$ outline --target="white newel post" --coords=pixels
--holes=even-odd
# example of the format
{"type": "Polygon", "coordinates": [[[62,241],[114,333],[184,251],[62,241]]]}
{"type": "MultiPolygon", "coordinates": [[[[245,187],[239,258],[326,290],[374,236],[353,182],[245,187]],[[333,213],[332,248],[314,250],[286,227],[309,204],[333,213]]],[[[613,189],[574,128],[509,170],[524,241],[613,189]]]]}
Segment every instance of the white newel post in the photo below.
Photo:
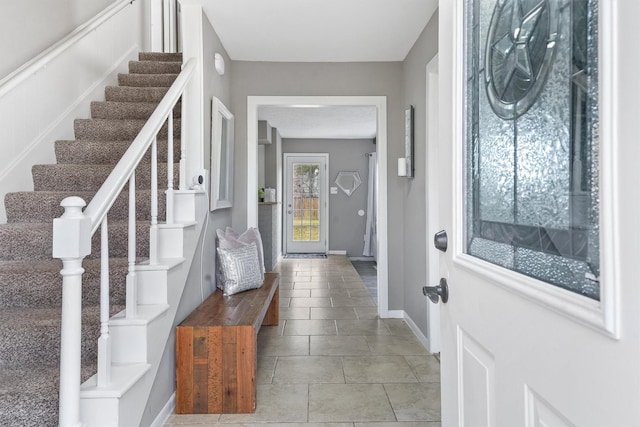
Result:
{"type": "Polygon", "coordinates": [[[91,251],[91,220],[83,214],[82,209],[86,204],[84,200],[78,197],[68,197],[62,201],[61,205],[65,210],[62,216],[53,220],[53,257],[61,259],[63,263],[61,274],[63,278],[60,365],[59,420],[59,425],[63,427],[74,426],[80,426],[81,339],[82,305],[82,275],[85,271],[82,267],[82,261],[91,251]]]}

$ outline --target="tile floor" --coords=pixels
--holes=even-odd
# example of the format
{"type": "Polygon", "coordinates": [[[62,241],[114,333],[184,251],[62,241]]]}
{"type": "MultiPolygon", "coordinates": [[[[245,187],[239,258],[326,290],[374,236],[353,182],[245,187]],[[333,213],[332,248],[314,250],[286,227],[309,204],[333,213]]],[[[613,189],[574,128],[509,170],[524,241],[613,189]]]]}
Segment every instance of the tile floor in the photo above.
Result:
{"type": "Polygon", "coordinates": [[[375,303],[349,260],[342,256],[330,256],[327,260],[317,259],[309,260],[287,259],[280,262],[276,270],[280,272],[280,322],[278,326],[262,327],[258,339],[257,408],[254,414],[171,415],[164,426],[199,426],[230,425],[285,427],[440,427],[440,383],[439,362],[426,351],[402,319],[378,319],[375,303]]]}

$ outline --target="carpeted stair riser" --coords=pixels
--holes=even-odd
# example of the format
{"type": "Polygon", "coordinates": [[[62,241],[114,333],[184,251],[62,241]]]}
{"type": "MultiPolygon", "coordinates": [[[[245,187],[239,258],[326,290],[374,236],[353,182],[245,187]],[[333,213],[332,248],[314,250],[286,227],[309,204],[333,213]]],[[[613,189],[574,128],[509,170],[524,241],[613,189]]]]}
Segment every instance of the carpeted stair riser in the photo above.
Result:
{"type": "MultiPolygon", "coordinates": [[[[0,307],[29,307],[33,308],[60,307],[62,302],[62,278],[60,274],[62,263],[59,259],[38,262],[30,261],[0,261],[0,307]]],[[[84,272],[82,284],[82,294],[83,306],[90,305],[98,305],[100,301],[100,259],[84,259],[83,264],[84,272]]],[[[128,262],[126,258],[111,258],[109,264],[110,290],[110,305],[125,305],[126,276],[128,271],[128,262]]]]}
{"type": "MultiPolygon", "coordinates": [[[[25,260],[52,260],[52,222],[47,223],[9,224],[0,225],[0,241],[7,243],[0,245],[0,260],[14,261],[25,260]]],[[[128,256],[128,223],[123,221],[109,221],[109,253],[111,257],[119,257],[123,258],[128,256]]],[[[149,256],[149,222],[142,221],[136,223],[136,256],[144,258],[149,256]]],[[[98,230],[92,238],[91,253],[87,258],[100,258],[100,231],[98,230]]]]}
{"type": "MultiPolygon", "coordinates": [[[[74,132],[77,140],[104,140],[108,141],[119,140],[134,140],[146,122],[146,120],[138,119],[121,120],[99,119],[76,119],[74,122],[74,132]]],[[[174,138],[179,138],[181,134],[181,119],[174,119],[174,138]]],[[[158,139],[167,139],[167,123],[164,123],[157,136],[158,139]]]]}
{"type": "MultiPolygon", "coordinates": [[[[53,165],[36,165],[32,167],[35,191],[97,191],[102,185],[113,169],[113,165],[79,165],[55,164],[53,165]]],[[[140,164],[136,170],[135,179],[137,189],[150,189],[151,181],[151,164],[140,164]]],[[[158,163],[158,188],[166,190],[167,180],[167,163],[158,163]]],[[[179,175],[179,164],[174,163],[173,167],[175,180],[179,175]]],[[[129,188],[126,183],[124,189],[129,188]]]]}
{"type": "MultiPolygon", "coordinates": [[[[55,151],[57,163],[72,164],[110,164],[114,165],[119,161],[131,144],[132,141],[91,141],[61,140],[55,142],[55,151]]],[[[159,139],[157,142],[157,148],[158,162],[166,164],[168,155],[166,139],[159,139]]],[[[174,138],[173,143],[174,162],[178,163],[180,155],[180,150],[181,142],[179,138],[174,138]]],[[[140,163],[150,163],[150,147],[140,163]]]]}
{"type": "Polygon", "coordinates": [[[178,74],[140,74],[120,73],[118,76],[118,85],[121,86],[144,87],[169,87],[175,80],[178,74]]]}
{"type": "Polygon", "coordinates": [[[151,61],[174,62],[183,62],[183,55],[179,52],[175,53],[165,52],[139,52],[138,57],[140,61],[151,61]]]}
{"type": "Polygon", "coordinates": [[[133,74],[180,74],[182,67],[182,63],[173,61],[171,62],[147,61],[129,61],[129,72],[133,74]]]}
{"type": "MultiPolygon", "coordinates": [[[[107,101],[103,102],[91,102],[91,114],[92,118],[107,119],[148,119],[154,111],[158,104],[153,102],[124,102],[107,101]]],[[[181,104],[178,104],[173,111],[173,117],[178,119],[181,115],[181,104]]]]}
{"type": "Polygon", "coordinates": [[[110,86],[105,89],[105,101],[124,102],[138,103],[139,102],[152,102],[159,103],[168,91],[169,87],[137,87],[115,86],[110,86]]]}
{"type": "MultiPolygon", "coordinates": [[[[60,358],[60,336],[61,308],[4,308],[0,313],[0,367],[35,365],[53,367],[59,366],[60,358]]],[[[87,306],[82,309],[82,365],[89,365],[94,364],[97,358],[97,342],[100,332],[100,306],[87,306]]],[[[113,315],[122,310],[123,306],[111,306],[111,311],[113,315]]]]}
{"type": "MultiPolygon", "coordinates": [[[[81,192],[73,191],[67,192],[45,191],[35,191],[29,192],[9,193],[4,197],[8,223],[35,223],[50,222],[52,218],[59,218],[65,210],[60,206],[60,202],[66,197],[75,196],[81,197],[88,205],[96,192],[81,192]]],[[[146,220],[151,221],[151,190],[136,190],[136,219],[141,221],[146,220]]],[[[127,220],[129,215],[128,202],[128,191],[122,191],[109,211],[108,215],[109,221],[127,220]]],[[[158,221],[164,221],[166,217],[166,196],[164,190],[158,192],[158,221]]]]}

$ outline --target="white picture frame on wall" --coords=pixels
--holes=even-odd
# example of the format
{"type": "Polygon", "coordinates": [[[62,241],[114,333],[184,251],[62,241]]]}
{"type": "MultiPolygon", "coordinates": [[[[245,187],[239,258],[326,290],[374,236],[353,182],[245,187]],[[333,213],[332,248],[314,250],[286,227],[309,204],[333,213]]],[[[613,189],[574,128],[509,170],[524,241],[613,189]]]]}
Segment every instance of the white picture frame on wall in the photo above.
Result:
{"type": "Polygon", "coordinates": [[[233,197],[233,163],[234,141],[234,116],[218,98],[213,97],[212,104],[211,154],[210,189],[210,211],[232,207],[233,197]]]}

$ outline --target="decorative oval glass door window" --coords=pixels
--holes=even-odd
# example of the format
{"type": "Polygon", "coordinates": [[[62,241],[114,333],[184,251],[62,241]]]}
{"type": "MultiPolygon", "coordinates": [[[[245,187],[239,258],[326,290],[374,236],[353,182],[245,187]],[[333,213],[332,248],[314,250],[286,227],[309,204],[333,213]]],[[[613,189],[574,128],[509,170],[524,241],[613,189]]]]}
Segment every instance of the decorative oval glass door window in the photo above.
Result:
{"type": "Polygon", "coordinates": [[[362,183],[359,172],[355,171],[340,171],[335,180],[336,184],[349,198],[362,183]]]}

